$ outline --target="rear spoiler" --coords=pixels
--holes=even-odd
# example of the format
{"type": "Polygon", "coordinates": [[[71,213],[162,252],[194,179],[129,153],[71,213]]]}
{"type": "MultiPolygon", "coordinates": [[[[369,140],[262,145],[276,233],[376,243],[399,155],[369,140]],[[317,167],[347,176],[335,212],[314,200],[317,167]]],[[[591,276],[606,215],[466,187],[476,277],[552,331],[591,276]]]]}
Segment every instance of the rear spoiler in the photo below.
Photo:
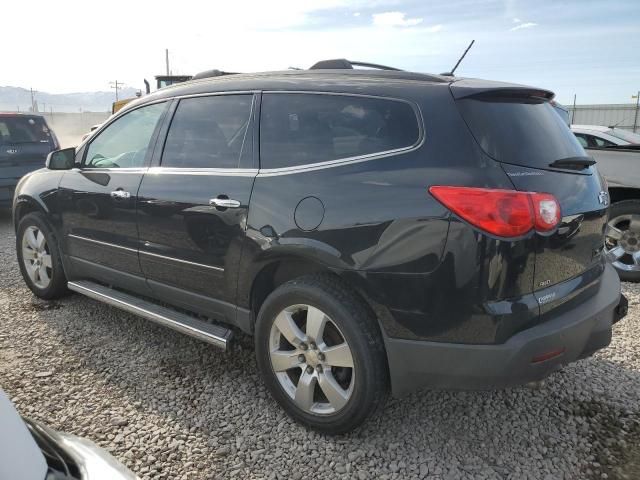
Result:
{"type": "Polygon", "coordinates": [[[473,96],[493,95],[500,96],[517,96],[536,97],[550,100],[556,95],[548,90],[522,85],[491,81],[472,79],[460,79],[450,84],[450,89],[454,98],[457,99],[473,96]]]}

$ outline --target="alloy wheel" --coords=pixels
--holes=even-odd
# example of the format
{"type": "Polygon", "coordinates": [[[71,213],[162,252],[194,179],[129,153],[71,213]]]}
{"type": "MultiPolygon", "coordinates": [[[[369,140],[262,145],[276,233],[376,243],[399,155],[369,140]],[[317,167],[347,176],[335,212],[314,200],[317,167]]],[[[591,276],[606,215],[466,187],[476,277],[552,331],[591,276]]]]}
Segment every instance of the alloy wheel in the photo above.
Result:
{"type": "Polygon", "coordinates": [[[298,407],[307,413],[318,415],[326,415],[338,412],[345,406],[351,397],[355,382],[354,362],[351,350],[344,336],[332,319],[319,309],[310,305],[300,304],[287,307],[278,314],[271,327],[269,346],[271,366],[282,388],[298,407]]]}
{"type": "Polygon", "coordinates": [[[612,262],[614,267],[620,270],[632,272],[640,272],[640,214],[626,214],[615,217],[609,221],[605,235],[605,251],[608,257],[612,262]]]}
{"type": "Polygon", "coordinates": [[[49,286],[52,276],[52,259],[44,233],[35,226],[30,226],[25,229],[22,239],[22,257],[24,266],[27,273],[34,285],[41,289],[45,289],[49,286]]]}

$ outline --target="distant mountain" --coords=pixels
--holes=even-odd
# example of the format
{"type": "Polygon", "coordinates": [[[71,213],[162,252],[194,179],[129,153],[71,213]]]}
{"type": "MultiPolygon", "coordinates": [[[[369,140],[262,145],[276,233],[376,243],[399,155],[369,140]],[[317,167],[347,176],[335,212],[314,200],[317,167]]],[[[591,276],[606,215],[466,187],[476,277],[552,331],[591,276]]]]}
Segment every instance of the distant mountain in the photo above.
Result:
{"type": "MultiPolygon", "coordinates": [[[[77,112],[81,111],[110,112],[112,103],[115,99],[115,91],[84,92],[64,94],[52,94],[38,91],[35,96],[39,112],[54,110],[54,112],[77,112]]],[[[29,89],[8,86],[0,87],[0,110],[17,111],[29,111],[31,107],[31,95],[29,89]]],[[[119,91],[119,98],[129,98],[135,96],[137,89],[128,87],[119,91]]]]}

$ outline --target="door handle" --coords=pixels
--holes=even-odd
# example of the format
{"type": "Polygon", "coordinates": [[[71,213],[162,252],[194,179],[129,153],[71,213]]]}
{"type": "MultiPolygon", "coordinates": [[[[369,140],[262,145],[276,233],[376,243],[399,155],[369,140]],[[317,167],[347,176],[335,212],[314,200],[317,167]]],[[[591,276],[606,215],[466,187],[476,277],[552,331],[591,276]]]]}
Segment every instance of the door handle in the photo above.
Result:
{"type": "Polygon", "coordinates": [[[237,200],[225,198],[214,198],[209,200],[209,204],[216,207],[221,208],[238,208],[241,206],[241,202],[237,200]]]}
{"type": "Polygon", "coordinates": [[[117,189],[119,190],[112,191],[110,194],[111,197],[115,199],[127,199],[131,197],[131,196],[130,192],[122,190],[123,189],[117,189]]]}

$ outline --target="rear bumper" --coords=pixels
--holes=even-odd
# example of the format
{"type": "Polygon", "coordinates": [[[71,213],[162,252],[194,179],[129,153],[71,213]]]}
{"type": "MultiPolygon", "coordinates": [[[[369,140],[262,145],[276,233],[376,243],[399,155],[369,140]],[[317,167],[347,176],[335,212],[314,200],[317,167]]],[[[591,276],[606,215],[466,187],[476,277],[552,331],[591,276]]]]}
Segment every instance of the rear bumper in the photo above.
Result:
{"type": "Polygon", "coordinates": [[[17,181],[18,180],[9,182],[5,180],[0,180],[0,207],[10,207],[12,204],[14,194],[17,181]]]}
{"type": "MultiPolygon", "coordinates": [[[[4,177],[0,176],[0,207],[11,207],[14,195],[15,189],[20,179],[16,177],[4,177]]],[[[5,173],[3,172],[0,171],[0,173],[5,173]]]]}
{"type": "Polygon", "coordinates": [[[440,389],[491,389],[508,387],[542,379],[564,365],[592,354],[611,343],[611,326],[626,314],[626,302],[620,291],[620,282],[617,274],[611,265],[607,264],[598,293],[572,310],[559,315],[555,318],[516,334],[503,344],[493,345],[475,345],[419,341],[385,338],[393,395],[400,396],[421,387],[440,389]],[[545,361],[532,362],[533,359],[546,353],[562,351],[561,354],[545,361]]]}

